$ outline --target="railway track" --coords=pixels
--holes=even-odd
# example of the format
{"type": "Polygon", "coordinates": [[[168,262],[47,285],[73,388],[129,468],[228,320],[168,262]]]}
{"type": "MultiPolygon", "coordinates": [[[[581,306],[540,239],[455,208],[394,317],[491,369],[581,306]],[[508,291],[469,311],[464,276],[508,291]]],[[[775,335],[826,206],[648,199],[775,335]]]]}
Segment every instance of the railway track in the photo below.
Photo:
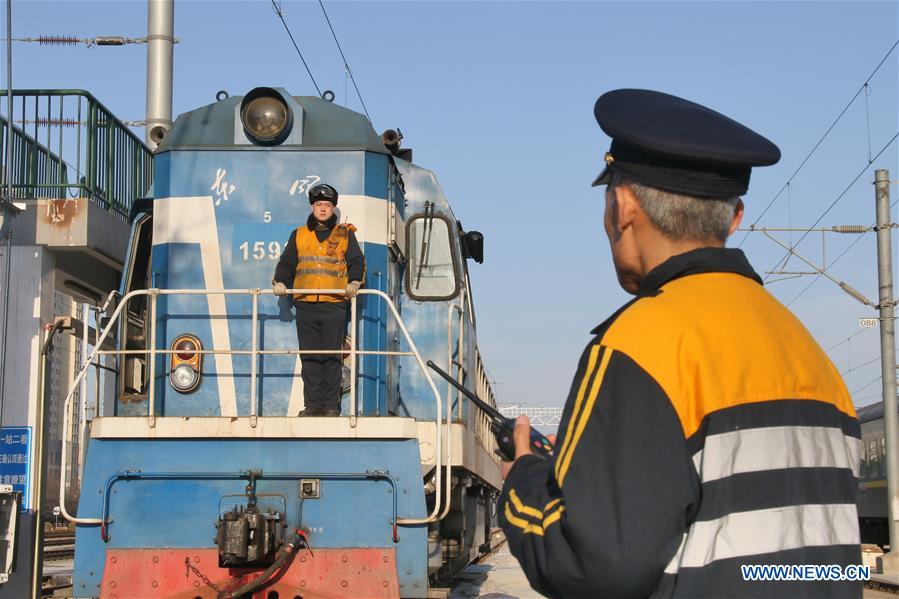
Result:
{"type": "Polygon", "coordinates": [[[56,561],[73,558],[75,549],[75,537],[74,533],[66,531],[61,533],[49,532],[45,535],[43,553],[45,561],[56,561]]]}
{"type": "Polygon", "coordinates": [[[872,579],[864,583],[865,591],[865,598],[871,597],[874,598],[883,596],[889,594],[899,596],[899,584],[881,579],[872,579]]]}

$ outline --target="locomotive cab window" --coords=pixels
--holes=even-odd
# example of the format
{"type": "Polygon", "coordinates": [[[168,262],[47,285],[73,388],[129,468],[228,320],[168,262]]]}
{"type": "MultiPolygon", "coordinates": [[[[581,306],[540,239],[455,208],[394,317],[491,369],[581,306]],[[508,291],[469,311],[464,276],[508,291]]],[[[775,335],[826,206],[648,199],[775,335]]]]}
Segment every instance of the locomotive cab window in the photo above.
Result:
{"type": "Polygon", "coordinates": [[[460,284],[456,262],[456,254],[451,233],[452,229],[450,222],[441,216],[433,214],[433,207],[428,205],[424,214],[412,217],[407,224],[407,253],[406,288],[410,297],[419,300],[444,300],[452,298],[458,293],[460,284]]]}
{"type": "MultiPolygon", "coordinates": [[[[152,247],[152,215],[144,215],[134,223],[132,238],[132,250],[127,263],[126,282],[124,289],[125,294],[138,289],[146,289],[150,287],[150,270],[152,247]]],[[[119,337],[122,341],[123,350],[145,350],[147,342],[146,336],[147,324],[147,296],[139,295],[128,300],[121,318],[119,337]]],[[[146,392],[148,355],[132,354],[125,356],[120,364],[119,392],[121,397],[134,395],[141,396],[146,392]]]]}

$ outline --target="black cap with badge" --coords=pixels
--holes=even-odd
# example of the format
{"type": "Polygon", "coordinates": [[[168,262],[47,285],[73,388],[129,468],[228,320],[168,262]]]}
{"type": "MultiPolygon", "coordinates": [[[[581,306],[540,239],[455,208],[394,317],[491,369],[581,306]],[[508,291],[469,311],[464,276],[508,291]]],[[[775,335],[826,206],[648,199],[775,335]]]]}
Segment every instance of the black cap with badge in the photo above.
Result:
{"type": "Polygon", "coordinates": [[[740,196],[747,191],[752,167],[773,165],[780,160],[780,151],[774,143],[741,124],[713,110],[675,96],[650,90],[620,89],[603,94],[596,102],[594,111],[597,121],[604,132],[612,138],[611,148],[605,155],[606,167],[593,183],[594,186],[608,184],[611,172],[616,172],[626,179],[670,192],[705,198],[728,198],[740,196]]]}

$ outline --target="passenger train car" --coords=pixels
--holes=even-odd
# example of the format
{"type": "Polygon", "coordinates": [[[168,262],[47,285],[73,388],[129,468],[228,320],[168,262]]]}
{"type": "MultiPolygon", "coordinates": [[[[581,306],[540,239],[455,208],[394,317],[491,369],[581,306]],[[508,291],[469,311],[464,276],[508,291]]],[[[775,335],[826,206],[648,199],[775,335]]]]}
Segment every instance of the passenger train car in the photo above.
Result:
{"type": "Polygon", "coordinates": [[[74,595],[110,597],[423,597],[475,557],[488,539],[492,511],[501,481],[487,418],[424,367],[430,358],[490,403],[495,403],[478,350],[468,264],[482,259],[483,237],[462,229],[433,173],[414,164],[392,129],[380,137],[364,116],[317,97],[294,97],[281,88],[256,88],[243,97],[219,96],[217,102],[180,115],[155,155],[153,188],[134,210],[132,235],[119,298],[107,308],[108,323],[97,355],[115,355],[117,388],[114,401],[92,424],[78,509],[61,503],[65,514],[77,522],[74,595]],[[286,239],[309,215],[308,190],[320,181],[339,189],[338,220],[353,223],[367,262],[366,285],[353,302],[344,359],[344,391],[340,417],[297,417],[304,404],[292,300],[271,295],[271,276],[286,239]]]}
{"type": "Polygon", "coordinates": [[[889,545],[889,537],[886,470],[886,445],[884,423],[884,410],[882,401],[858,409],[857,414],[861,427],[859,485],[858,507],[861,542],[882,545],[889,545]]]}

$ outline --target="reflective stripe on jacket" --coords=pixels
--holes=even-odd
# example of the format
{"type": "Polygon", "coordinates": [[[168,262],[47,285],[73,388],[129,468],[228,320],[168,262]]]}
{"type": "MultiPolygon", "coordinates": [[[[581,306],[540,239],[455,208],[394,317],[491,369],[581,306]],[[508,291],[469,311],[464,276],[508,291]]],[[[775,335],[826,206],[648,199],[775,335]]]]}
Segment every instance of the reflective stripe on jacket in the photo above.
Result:
{"type": "MultiPolygon", "coordinates": [[[[328,237],[324,241],[319,241],[314,230],[302,225],[296,231],[297,264],[293,286],[296,289],[344,289],[348,283],[346,256],[349,240],[349,232],[357,229],[351,224],[341,224],[334,227],[328,237]]],[[[296,294],[293,298],[297,301],[312,301],[339,302],[347,300],[343,295],[321,294],[296,294]]]]}

